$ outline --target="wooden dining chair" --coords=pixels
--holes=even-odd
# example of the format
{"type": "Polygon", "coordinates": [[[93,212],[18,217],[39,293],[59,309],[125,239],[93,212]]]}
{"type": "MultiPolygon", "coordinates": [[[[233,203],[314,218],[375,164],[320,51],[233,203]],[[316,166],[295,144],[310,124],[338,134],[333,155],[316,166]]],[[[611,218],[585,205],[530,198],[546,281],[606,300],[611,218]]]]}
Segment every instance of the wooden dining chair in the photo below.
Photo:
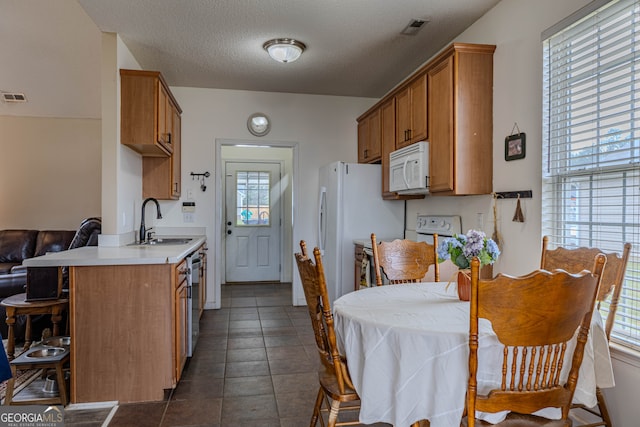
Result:
{"type": "MultiPolygon", "coordinates": [[[[351,381],[345,357],[339,353],[336,342],[333,316],[329,299],[320,250],[316,247],[313,251],[315,262],[307,255],[306,242],[300,241],[301,253],[296,253],[295,256],[314,332],[316,345],[323,369],[319,374],[320,385],[311,420],[310,427],[316,426],[322,411],[329,411],[327,426],[358,425],[358,421],[350,421],[338,422],[338,415],[341,410],[348,410],[359,411],[359,397],[351,381]]],[[[321,419],[321,425],[325,424],[321,419]]]]}
{"type": "Polygon", "coordinates": [[[517,277],[499,274],[492,280],[479,280],[479,259],[473,258],[471,265],[471,277],[472,285],[470,306],[469,373],[467,396],[467,414],[461,425],[472,427],[493,425],[475,418],[476,411],[491,413],[502,411],[510,411],[505,420],[497,425],[512,426],[539,426],[552,427],[573,425],[568,416],[575,390],[599,285],[606,259],[602,253],[595,257],[593,273],[586,271],[574,275],[560,270],[553,271],[537,270],[525,276],[517,277]],[[478,323],[480,318],[488,319],[502,348],[503,360],[496,377],[501,379],[500,387],[487,392],[478,390],[477,374],[479,362],[484,350],[478,351],[479,341],[478,323]],[[549,407],[561,408],[561,420],[553,420],[533,415],[536,411],[549,407]],[[575,335],[578,330],[576,345],[572,353],[568,353],[569,343],[575,335]],[[569,367],[567,379],[560,376],[565,363],[569,367]]]}
{"type": "Polygon", "coordinates": [[[375,233],[371,233],[371,238],[377,287],[383,285],[383,273],[391,284],[414,283],[423,281],[431,265],[434,265],[434,281],[440,282],[438,258],[436,250],[438,245],[438,238],[437,233],[433,235],[433,244],[429,244],[425,242],[417,242],[409,240],[396,239],[391,242],[382,242],[378,243],[375,233]]]}
{"type": "MultiPolygon", "coordinates": [[[[606,266],[603,272],[600,288],[596,302],[598,311],[603,303],[609,301],[605,323],[605,334],[609,340],[614,323],[619,300],[623,286],[626,269],[632,246],[629,242],[624,244],[622,255],[614,252],[606,253],[597,248],[589,248],[583,247],[570,249],[562,247],[558,247],[554,249],[548,249],[549,237],[544,235],[542,245],[541,268],[548,270],[560,268],[572,273],[576,273],[585,269],[589,270],[593,269],[593,262],[596,254],[604,253],[607,259],[606,266]]],[[[596,390],[597,404],[598,408],[590,408],[583,405],[574,404],[572,408],[578,408],[586,411],[600,418],[600,420],[584,426],[591,427],[601,426],[612,427],[611,421],[604,396],[601,390],[597,386],[596,390]]]]}

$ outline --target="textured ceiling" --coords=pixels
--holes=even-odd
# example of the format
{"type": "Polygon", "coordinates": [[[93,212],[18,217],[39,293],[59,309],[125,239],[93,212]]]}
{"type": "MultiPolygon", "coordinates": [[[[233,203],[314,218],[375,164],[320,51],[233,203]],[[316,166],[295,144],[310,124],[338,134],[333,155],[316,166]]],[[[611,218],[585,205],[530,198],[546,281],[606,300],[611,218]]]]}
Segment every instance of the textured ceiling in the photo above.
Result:
{"type": "Polygon", "coordinates": [[[42,77],[41,85],[46,86],[52,78],[66,84],[67,91],[76,87],[99,67],[100,31],[117,32],[144,69],[161,71],[171,86],[177,86],[371,97],[382,96],[496,4],[498,0],[181,0],[61,0],[47,2],[36,0],[1,0],[0,27],[11,26],[0,31],[0,55],[18,54],[25,62],[11,64],[12,70],[0,70],[0,90],[26,90],[31,84],[25,81],[34,66],[54,73],[48,78],[42,77]],[[270,59],[262,47],[265,41],[278,37],[296,38],[307,45],[307,50],[297,62],[286,64],[278,63],[270,59]],[[413,18],[428,21],[415,36],[400,34],[413,18]],[[94,46],[92,52],[85,52],[90,43],[94,46]],[[18,43],[8,41],[11,34],[18,43]],[[70,71],[61,69],[65,62],[70,71]],[[49,58],[55,53],[61,58],[49,58]]]}

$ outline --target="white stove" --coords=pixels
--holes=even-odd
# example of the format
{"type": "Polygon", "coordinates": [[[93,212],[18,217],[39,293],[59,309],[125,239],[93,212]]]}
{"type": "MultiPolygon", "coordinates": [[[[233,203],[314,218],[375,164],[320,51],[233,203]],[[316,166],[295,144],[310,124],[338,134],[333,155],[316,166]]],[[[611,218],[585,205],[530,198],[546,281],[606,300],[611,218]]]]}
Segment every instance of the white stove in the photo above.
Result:
{"type": "MultiPolygon", "coordinates": [[[[456,215],[441,215],[437,216],[431,215],[418,215],[417,219],[416,234],[416,241],[421,242],[425,242],[429,244],[434,244],[433,235],[437,234],[439,238],[439,243],[442,242],[442,238],[450,237],[456,234],[462,234],[461,217],[456,215]]],[[[440,281],[454,281],[458,271],[458,267],[449,260],[440,263],[440,281]]]]}
{"type": "Polygon", "coordinates": [[[433,242],[433,235],[438,233],[438,236],[447,237],[462,233],[461,217],[457,215],[440,215],[436,216],[432,215],[418,215],[416,229],[417,236],[416,241],[423,241],[432,244],[433,242]]]}

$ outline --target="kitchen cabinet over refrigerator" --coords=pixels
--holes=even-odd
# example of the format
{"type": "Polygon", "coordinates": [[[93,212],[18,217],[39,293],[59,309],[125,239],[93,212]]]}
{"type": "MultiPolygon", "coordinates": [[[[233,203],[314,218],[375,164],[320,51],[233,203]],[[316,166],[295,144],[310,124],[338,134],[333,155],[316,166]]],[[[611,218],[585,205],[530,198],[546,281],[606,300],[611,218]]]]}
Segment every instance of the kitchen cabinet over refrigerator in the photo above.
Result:
{"type": "Polygon", "coordinates": [[[372,232],[384,238],[403,238],[405,225],[405,208],[404,201],[391,201],[383,200],[381,194],[381,178],[382,170],[380,164],[360,164],[335,162],[321,168],[319,180],[318,245],[322,252],[328,290],[331,301],[346,293],[354,290],[353,281],[353,261],[354,239],[368,239],[372,232]]]}

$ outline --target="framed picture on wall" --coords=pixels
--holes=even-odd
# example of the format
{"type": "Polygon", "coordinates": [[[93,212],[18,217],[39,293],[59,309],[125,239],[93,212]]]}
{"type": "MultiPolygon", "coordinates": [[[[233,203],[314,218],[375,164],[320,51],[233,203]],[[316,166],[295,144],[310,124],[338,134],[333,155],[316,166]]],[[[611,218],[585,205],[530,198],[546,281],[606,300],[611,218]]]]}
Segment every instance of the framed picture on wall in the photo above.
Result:
{"type": "Polygon", "coordinates": [[[519,133],[505,137],[505,160],[508,161],[525,158],[526,152],[526,144],[525,133],[519,133]]]}

